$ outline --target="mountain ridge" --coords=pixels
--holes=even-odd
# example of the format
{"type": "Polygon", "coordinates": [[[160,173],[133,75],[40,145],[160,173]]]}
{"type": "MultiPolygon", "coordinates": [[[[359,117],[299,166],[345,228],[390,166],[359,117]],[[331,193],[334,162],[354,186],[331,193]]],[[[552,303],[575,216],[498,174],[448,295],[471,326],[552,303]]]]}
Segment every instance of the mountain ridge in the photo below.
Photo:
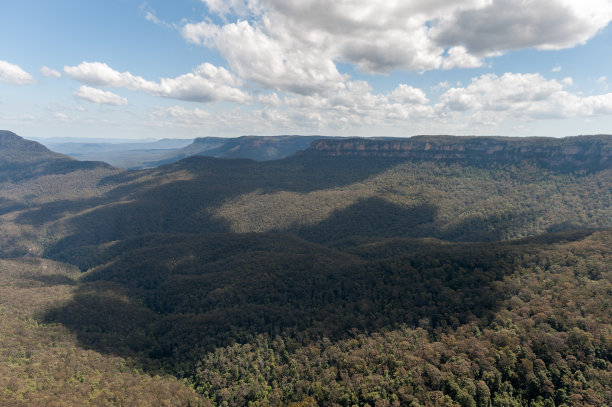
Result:
{"type": "Polygon", "coordinates": [[[16,181],[32,178],[44,175],[59,174],[64,174],[79,170],[105,169],[110,171],[113,167],[107,163],[96,161],[79,161],[73,158],[53,151],[38,142],[25,139],[10,131],[1,130],[0,133],[0,182],[11,180],[16,181]]]}
{"type": "Polygon", "coordinates": [[[221,158],[251,159],[257,161],[267,161],[285,158],[309,147],[313,141],[320,139],[320,136],[283,135],[275,136],[255,136],[251,135],[231,138],[211,137],[204,137],[196,138],[192,144],[169,153],[161,159],[143,163],[145,167],[156,167],[160,165],[169,164],[191,156],[201,156],[221,158]]]}
{"type": "Polygon", "coordinates": [[[595,136],[577,136],[559,139],[553,138],[514,138],[479,136],[416,136],[405,139],[372,139],[362,138],[340,139],[323,139],[315,141],[302,154],[311,156],[350,157],[372,157],[395,158],[418,160],[470,161],[471,164],[478,164],[478,161],[489,163],[495,162],[499,163],[518,162],[530,160],[551,168],[560,169],[564,166],[582,167],[594,170],[609,168],[612,164],[612,135],[597,135],[595,136]]]}

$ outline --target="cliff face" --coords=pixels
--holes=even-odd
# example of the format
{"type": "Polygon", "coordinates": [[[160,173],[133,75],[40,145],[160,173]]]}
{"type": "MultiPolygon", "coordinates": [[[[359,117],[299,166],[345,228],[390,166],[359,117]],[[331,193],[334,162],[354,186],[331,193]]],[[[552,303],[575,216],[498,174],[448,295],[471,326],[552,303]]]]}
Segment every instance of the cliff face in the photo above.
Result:
{"type": "Polygon", "coordinates": [[[492,163],[507,164],[525,161],[534,161],[541,165],[552,168],[577,167],[594,170],[606,169],[612,167],[612,136],[607,135],[599,136],[582,136],[559,139],[549,138],[462,137],[456,136],[420,136],[404,139],[338,139],[330,140],[324,139],[313,142],[305,154],[315,156],[364,157],[401,158],[418,161],[430,160],[456,162],[468,162],[472,164],[483,164],[492,163]]]}

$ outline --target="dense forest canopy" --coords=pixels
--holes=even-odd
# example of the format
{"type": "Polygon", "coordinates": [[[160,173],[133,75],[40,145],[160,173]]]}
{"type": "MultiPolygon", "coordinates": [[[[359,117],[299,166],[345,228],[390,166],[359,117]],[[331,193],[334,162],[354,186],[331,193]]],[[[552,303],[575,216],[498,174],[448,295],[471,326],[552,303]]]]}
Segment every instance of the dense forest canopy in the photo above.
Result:
{"type": "Polygon", "coordinates": [[[120,170],[103,163],[75,161],[9,132],[0,132],[0,279],[1,360],[0,405],[38,405],[61,400],[70,405],[156,405],[515,406],[599,406],[612,404],[612,260],[612,197],[611,136],[589,136],[564,139],[430,136],[407,139],[350,139],[314,140],[307,150],[279,160],[264,161],[195,157],[145,170],[120,170]],[[48,362],[56,367],[44,374],[41,367],[48,362]]]}

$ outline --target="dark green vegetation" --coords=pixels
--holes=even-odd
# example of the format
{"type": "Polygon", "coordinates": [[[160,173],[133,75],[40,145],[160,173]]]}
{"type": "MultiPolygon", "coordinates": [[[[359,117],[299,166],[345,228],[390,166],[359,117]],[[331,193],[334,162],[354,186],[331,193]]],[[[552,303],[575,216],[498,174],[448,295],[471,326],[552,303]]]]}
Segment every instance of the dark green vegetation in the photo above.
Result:
{"type": "Polygon", "coordinates": [[[0,260],[0,403],[3,407],[20,406],[150,406],[203,405],[202,400],[182,382],[166,374],[152,372],[146,373],[136,368],[129,359],[84,349],[74,334],[60,324],[40,324],[42,316],[58,304],[73,300],[80,272],[75,267],[47,260],[35,259],[0,260]]]}
{"type": "MultiPolygon", "coordinates": [[[[0,182],[0,251],[3,257],[35,256],[66,271],[35,277],[51,292],[62,289],[54,302],[42,300],[34,313],[37,329],[64,329],[85,353],[123,361],[146,380],[174,381],[156,376],[163,372],[186,380],[200,396],[199,402],[216,405],[321,405],[600,406],[612,403],[612,259],[612,180],[610,136],[591,136],[559,140],[533,139],[423,137],[407,140],[318,140],[306,151],[281,160],[263,162],[195,157],[150,170],[122,171],[98,164],[76,162],[40,149],[24,155],[45,165],[58,161],[70,163],[66,170],[20,177],[22,165],[0,182]],[[77,279],[74,266],[84,272],[77,279]]],[[[32,146],[12,134],[4,157],[13,156],[32,146]]],[[[193,393],[185,392],[173,402],[184,405],[193,393]]],[[[17,389],[6,398],[20,405],[17,389]]],[[[21,277],[9,281],[10,288],[20,286],[21,277]]]]}

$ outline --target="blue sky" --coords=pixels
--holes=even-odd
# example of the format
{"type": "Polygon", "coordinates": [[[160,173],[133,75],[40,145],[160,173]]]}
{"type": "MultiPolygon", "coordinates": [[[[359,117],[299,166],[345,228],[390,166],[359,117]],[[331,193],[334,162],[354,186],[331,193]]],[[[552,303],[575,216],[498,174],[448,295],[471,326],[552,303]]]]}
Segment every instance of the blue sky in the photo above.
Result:
{"type": "Polygon", "coordinates": [[[147,0],[3,0],[0,4],[0,122],[0,128],[11,130],[25,137],[186,138],[209,136],[316,134],[327,136],[410,136],[418,134],[500,135],[515,136],[564,136],[612,132],[612,0],[467,0],[403,1],[345,0],[147,0]]]}

